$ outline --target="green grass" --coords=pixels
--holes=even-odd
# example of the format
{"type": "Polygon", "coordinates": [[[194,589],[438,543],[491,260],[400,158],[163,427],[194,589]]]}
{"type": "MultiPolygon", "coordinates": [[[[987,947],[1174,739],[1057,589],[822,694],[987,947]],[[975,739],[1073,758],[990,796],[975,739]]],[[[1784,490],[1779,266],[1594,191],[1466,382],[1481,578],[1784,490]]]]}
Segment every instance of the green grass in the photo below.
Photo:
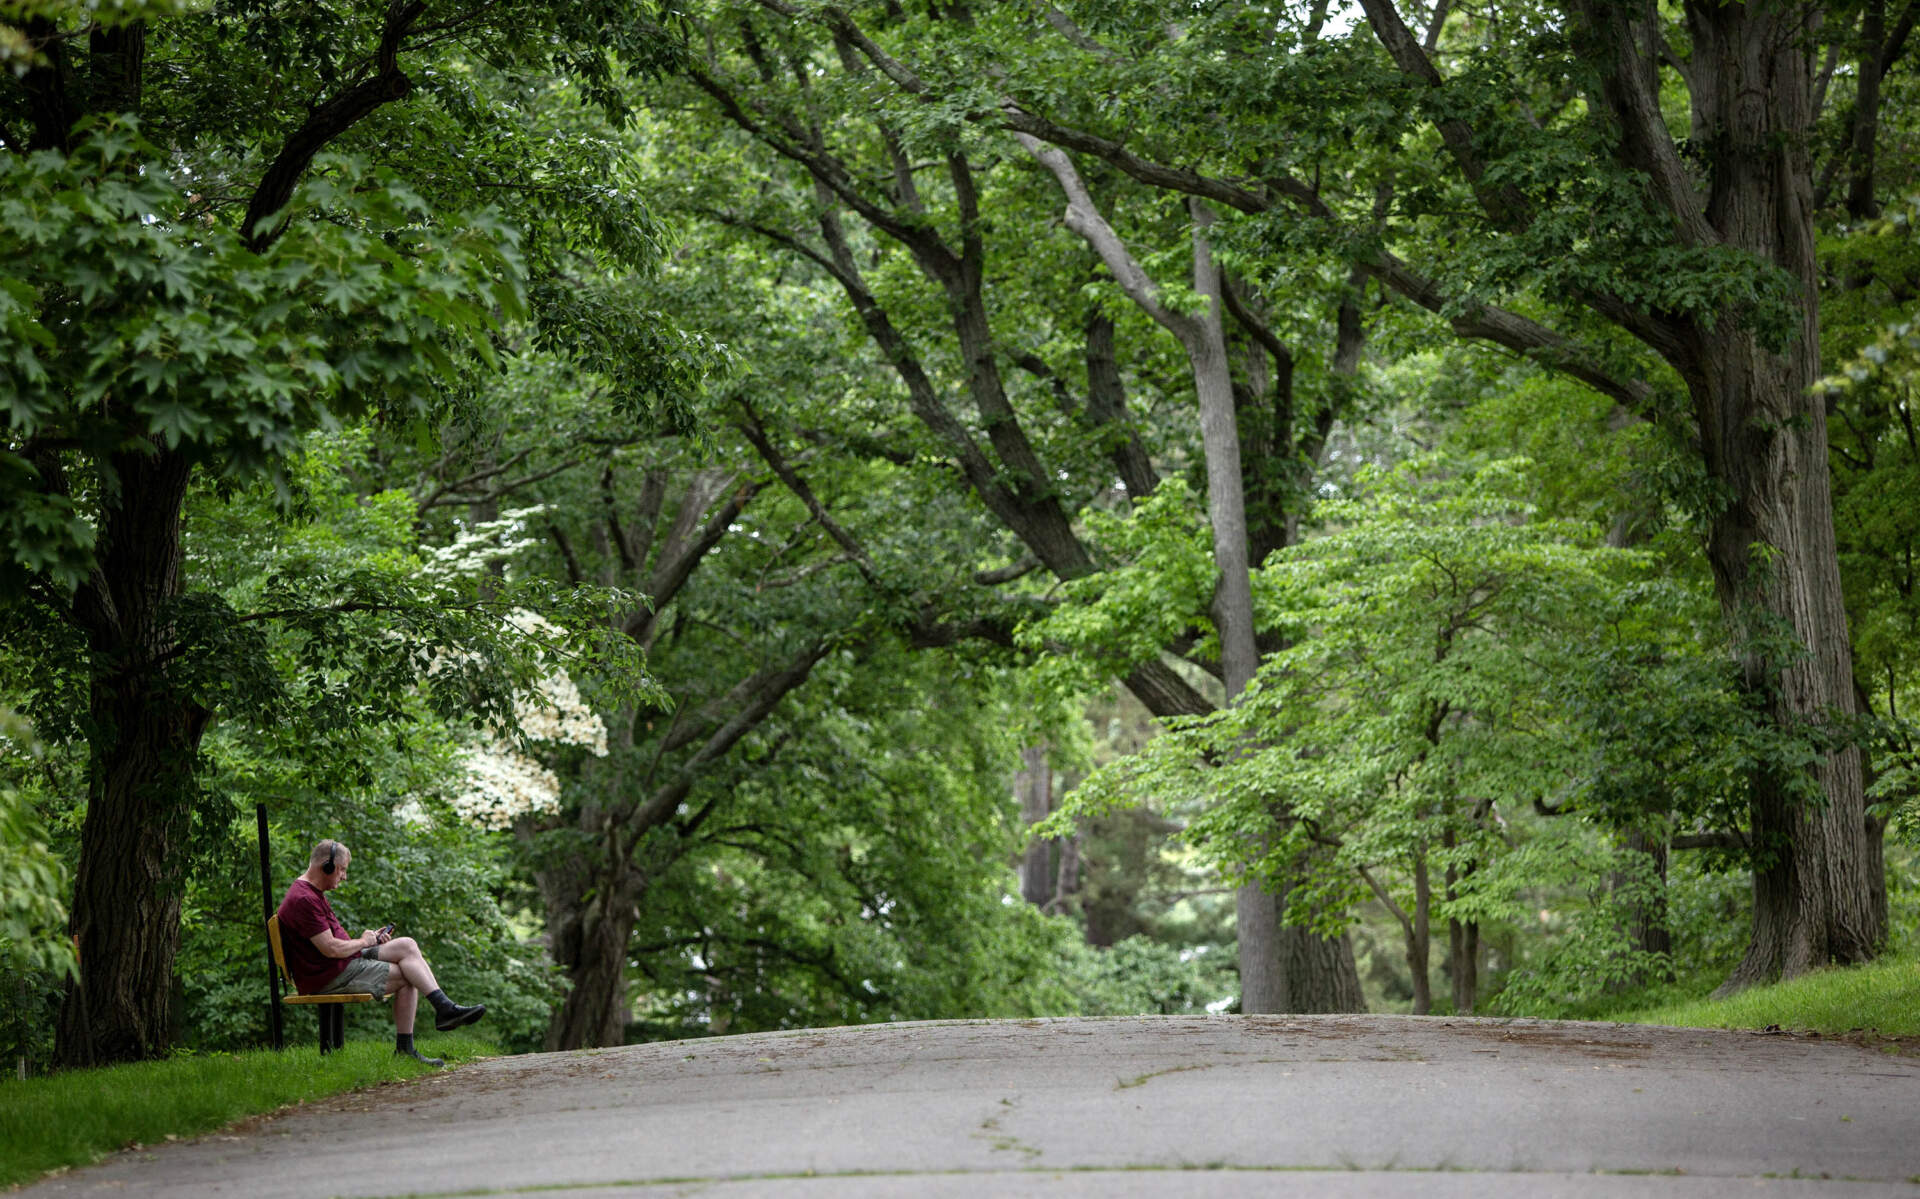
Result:
{"type": "Polygon", "coordinates": [[[1599,1018],[1633,1023],[1760,1030],[1775,1025],[1787,1030],[1836,1035],[1864,1029],[1887,1037],[1920,1038],[1920,960],[1900,955],[1859,967],[1826,969],[1787,982],[1753,988],[1724,999],[1703,999],[1609,1013],[1599,1018]]]}
{"type": "MultiPolygon", "coordinates": [[[[435,1073],[434,1069],[393,1055],[391,1039],[364,1037],[323,1058],[304,1037],[279,1054],[265,1049],[233,1054],[198,1055],[0,1082],[0,1188],[32,1180],[50,1170],[87,1164],[132,1143],[151,1144],[213,1131],[245,1116],[381,1083],[435,1073]]],[[[423,1052],[447,1059],[449,1066],[498,1052],[494,1045],[466,1032],[427,1035],[421,1042],[423,1052]]]]}

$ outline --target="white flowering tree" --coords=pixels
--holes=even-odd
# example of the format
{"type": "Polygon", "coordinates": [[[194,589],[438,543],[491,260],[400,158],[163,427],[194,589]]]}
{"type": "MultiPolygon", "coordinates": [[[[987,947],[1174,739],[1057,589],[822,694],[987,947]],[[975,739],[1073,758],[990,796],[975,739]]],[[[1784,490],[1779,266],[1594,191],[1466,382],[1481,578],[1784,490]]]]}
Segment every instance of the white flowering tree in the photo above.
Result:
{"type": "MultiPolygon", "coordinates": [[[[507,610],[500,622],[504,635],[522,643],[536,670],[526,684],[513,690],[510,717],[486,722],[455,756],[459,771],[448,799],[460,819],[484,829],[505,830],[522,817],[554,814],[560,810],[560,778],[537,756],[544,748],[581,747],[598,758],[608,755],[606,724],[583,697],[575,681],[562,664],[569,639],[567,631],[531,608],[507,610]]],[[[447,545],[425,551],[421,575],[440,584],[478,586],[491,575],[511,582],[514,558],[541,541],[528,533],[529,524],[541,515],[543,506],[535,505],[506,511],[494,519],[459,523],[447,545]]],[[[472,654],[454,652],[435,664],[471,661],[472,654]]]]}
{"type": "MultiPolygon", "coordinates": [[[[515,694],[514,715],[518,736],[501,729],[488,729],[457,756],[463,773],[450,803],[462,819],[486,829],[505,830],[522,817],[556,814],[560,809],[561,780],[536,755],[541,747],[577,746],[602,759],[608,752],[606,724],[585,701],[571,676],[557,665],[537,679],[533,687],[515,694]]],[[[535,612],[517,610],[509,615],[508,623],[526,635],[558,640],[563,632],[535,612]]]]}

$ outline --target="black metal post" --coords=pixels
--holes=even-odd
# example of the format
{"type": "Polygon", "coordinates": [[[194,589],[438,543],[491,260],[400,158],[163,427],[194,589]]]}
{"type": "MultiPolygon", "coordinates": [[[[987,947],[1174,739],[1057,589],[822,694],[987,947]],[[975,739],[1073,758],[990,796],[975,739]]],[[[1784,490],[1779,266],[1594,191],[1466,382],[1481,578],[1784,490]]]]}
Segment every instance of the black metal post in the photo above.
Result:
{"type": "MultiPolygon", "coordinates": [[[[269,835],[265,803],[257,803],[256,807],[263,902],[262,939],[268,938],[265,921],[274,915],[276,908],[273,900],[270,866],[269,835]]],[[[277,1051],[283,1049],[283,1030],[278,975],[275,965],[270,938],[266,944],[266,963],[269,985],[269,1024],[272,1047],[277,1051]]]]}

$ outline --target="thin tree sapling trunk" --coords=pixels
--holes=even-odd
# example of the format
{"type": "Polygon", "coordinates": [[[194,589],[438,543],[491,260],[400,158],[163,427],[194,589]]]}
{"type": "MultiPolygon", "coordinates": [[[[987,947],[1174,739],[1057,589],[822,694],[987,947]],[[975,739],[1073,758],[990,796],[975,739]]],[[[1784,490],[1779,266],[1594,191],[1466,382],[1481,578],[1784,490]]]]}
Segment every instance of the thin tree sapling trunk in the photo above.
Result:
{"type": "MultiPolygon", "coordinates": [[[[1017,792],[1021,803],[1023,824],[1030,827],[1046,819],[1051,811],[1052,788],[1047,746],[1043,743],[1021,749],[1022,766],[1015,776],[1017,792]]],[[[1053,900],[1056,892],[1056,881],[1052,869],[1053,841],[1031,836],[1021,859],[1021,890],[1023,899],[1036,906],[1045,906],[1053,900]]]]}

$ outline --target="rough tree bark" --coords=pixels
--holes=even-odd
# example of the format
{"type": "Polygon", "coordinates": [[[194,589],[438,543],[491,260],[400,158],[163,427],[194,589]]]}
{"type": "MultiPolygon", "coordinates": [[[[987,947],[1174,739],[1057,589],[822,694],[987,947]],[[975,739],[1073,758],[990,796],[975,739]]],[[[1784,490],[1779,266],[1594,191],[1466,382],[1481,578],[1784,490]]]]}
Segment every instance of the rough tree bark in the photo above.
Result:
{"type": "MultiPolygon", "coordinates": [[[[1323,938],[1302,927],[1282,926],[1278,931],[1273,952],[1279,965],[1277,981],[1269,983],[1270,1011],[1293,1013],[1345,1013],[1366,1011],[1366,1004],[1349,936],[1323,938]]],[[[1284,893],[1267,896],[1277,913],[1284,912],[1288,896],[1284,893]]],[[[1235,900],[1254,893],[1253,888],[1240,888],[1235,900]]]]}
{"type": "Polygon", "coordinates": [[[550,951],[555,961],[567,974],[571,987],[550,1020],[544,1047],[550,1051],[622,1044],[630,1013],[626,977],[631,936],[645,889],[644,876],[627,862],[602,858],[535,873],[549,927],[550,951]]]}
{"type": "Polygon", "coordinates": [[[1470,1015],[1474,1011],[1478,992],[1479,926],[1477,922],[1465,922],[1449,919],[1449,973],[1451,984],[1453,1010],[1455,1014],[1470,1015]]]}
{"type": "Polygon", "coordinates": [[[1407,924],[1407,957],[1412,976],[1414,995],[1413,1014],[1423,1015],[1431,1013],[1432,998],[1431,979],[1431,885],[1427,858],[1424,852],[1416,857],[1414,865],[1415,909],[1410,923],[1403,917],[1403,924],[1407,924]]]}
{"type": "MultiPolygon", "coordinates": [[[[1450,981],[1453,1013],[1463,1015],[1472,1014],[1477,1000],[1480,926],[1475,922],[1448,918],[1448,976],[1450,981]]],[[[1473,871],[1473,865],[1468,864],[1460,869],[1448,864],[1444,876],[1444,896],[1450,902],[1459,899],[1457,884],[1473,871]]],[[[1450,851],[1457,846],[1457,835],[1449,830],[1443,837],[1443,843],[1450,851]]]]}
{"type": "Polygon", "coordinates": [[[192,467],[185,457],[150,446],[112,457],[119,493],[101,506],[96,573],[76,593],[70,618],[87,634],[91,674],[89,715],[96,729],[90,743],[87,808],[70,925],[82,949],[79,981],[68,985],[57,1021],[56,1055],[67,1066],[153,1057],[167,1049],[174,962],[178,946],[188,813],[194,792],[198,745],[211,713],[168,684],[163,663],[177,647],[169,606],[182,594],[180,513],[192,467]]]}
{"type": "MultiPolygon", "coordinates": [[[[1853,713],[1851,652],[1834,540],[1824,405],[1810,394],[1818,368],[1818,288],[1807,138],[1811,123],[1811,51],[1818,11],[1777,5],[1719,6],[1697,2],[1686,7],[1695,48],[1692,79],[1696,129],[1717,141],[1711,190],[1699,215],[1722,241],[1786,272],[1800,290],[1798,325],[1785,347],[1772,347],[1733,320],[1684,330],[1677,362],[1691,392],[1707,471],[1726,488],[1729,500],[1710,528],[1708,553],[1722,607],[1735,635],[1744,686],[1762,703],[1773,725],[1785,732],[1853,713]],[[1782,637],[1805,650],[1781,650],[1782,637]]],[[[1809,802],[1797,778],[1762,769],[1753,780],[1754,920],[1747,953],[1726,986],[1732,989],[1872,956],[1884,932],[1873,906],[1860,753],[1850,747],[1820,757],[1810,779],[1825,802],[1809,802]]]]}

